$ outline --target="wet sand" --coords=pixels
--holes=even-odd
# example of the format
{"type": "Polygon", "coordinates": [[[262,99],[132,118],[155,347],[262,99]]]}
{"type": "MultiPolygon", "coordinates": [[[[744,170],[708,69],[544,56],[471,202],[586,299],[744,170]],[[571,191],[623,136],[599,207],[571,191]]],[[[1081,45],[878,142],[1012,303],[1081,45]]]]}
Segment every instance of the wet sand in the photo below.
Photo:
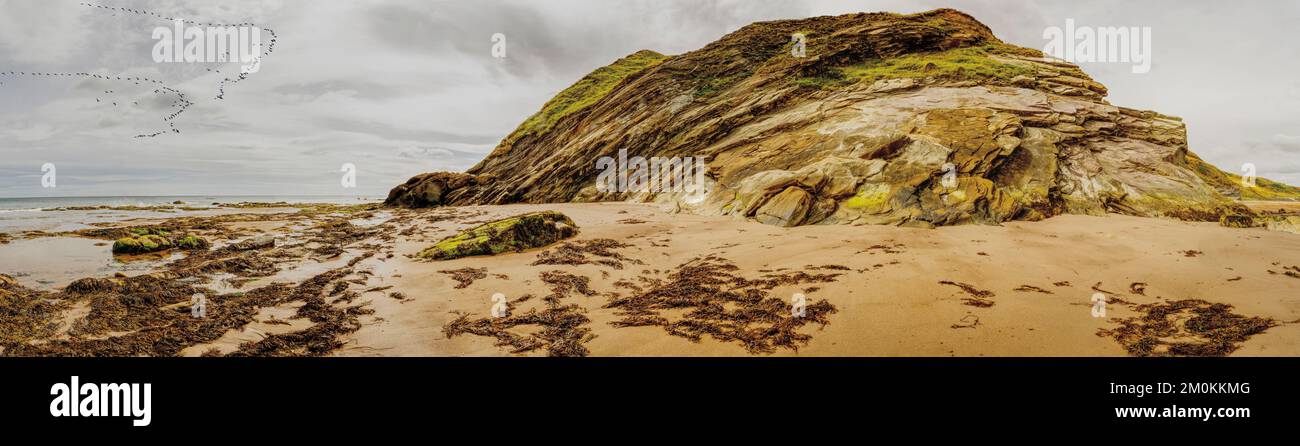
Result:
{"type": "MultiPolygon", "coordinates": [[[[592,265],[560,268],[550,265],[531,266],[540,251],[428,263],[400,256],[375,264],[377,278],[414,299],[404,302],[376,298],[374,307],[381,323],[364,325],[339,355],[503,355],[491,338],[467,335],[447,339],[440,330],[459,313],[489,315],[495,292],[512,299],[526,294],[545,295],[547,288],[537,277],[543,271],[559,269],[587,277],[596,291],[618,290],[614,282],[641,276],[643,270],[668,272],[689,259],[710,254],[730,259],[744,271],[803,269],[808,265],[838,264],[852,271],[806,295],[809,300],[825,299],[839,309],[825,328],[807,327],[812,342],[797,351],[781,350],[774,355],[867,356],[1119,356],[1127,354],[1116,340],[1098,335],[1098,331],[1115,327],[1117,319],[1135,315],[1126,305],[1110,304],[1105,318],[1092,317],[1093,286],[1138,304],[1195,298],[1231,304],[1241,314],[1293,321],[1300,318],[1300,279],[1268,272],[1300,261],[1300,236],[1257,229],[1231,229],[1212,224],[1117,216],[1062,216],[1039,222],[1015,222],[1000,226],[959,226],[931,230],[873,226],[819,226],[784,228],[718,218],[664,213],[652,206],[625,204],[480,207],[492,218],[551,208],[569,215],[583,230],[578,239],[610,238],[634,245],[620,252],[647,263],[618,270],[592,265]],[[992,307],[980,308],[962,304],[963,291],[939,281],[963,282],[994,293],[992,307]],[[453,278],[434,271],[465,267],[486,268],[489,275],[460,290],[453,278]],[[1132,283],[1146,283],[1143,296],[1128,292],[1132,283]],[[1052,292],[1014,291],[1026,284],[1052,292]],[[1205,253],[1187,258],[1185,250],[1205,253]],[[619,224],[628,218],[645,223],[619,224]]],[[[705,339],[697,343],[666,334],[658,327],[612,328],[613,311],[601,308],[608,298],[598,295],[569,298],[586,309],[595,338],[586,344],[594,356],[675,356],[748,355],[742,346],[705,339]]],[[[1252,338],[1235,355],[1300,355],[1300,327],[1284,323],[1252,338]]],[[[397,241],[398,254],[412,254],[465,225],[449,226],[397,241]]],[[[790,296],[806,287],[777,287],[774,295],[790,296]]]]}
{"type": "MultiPolygon", "coordinates": [[[[212,295],[213,305],[245,301],[260,290],[281,284],[306,290],[298,294],[277,291],[276,298],[250,306],[251,322],[229,325],[174,354],[321,354],[345,356],[499,356],[515,354],[496,337],[445,330],[456,321],[490,320],[497,293],[511,303],[510,315],[557,314],[574,323],[565,326],[521,323],[503,331],[523,339],[553,339],[556,331],[591,356],[1119,356],[1134,355],[1133,345],[1113,333],[1122,326],[1167,305],[1196,299],[1232,305],[1230,321],[1256,322],[1259,329],[1230,342],[1233,356],[1290,356],[1300,354],[1300,278],[1287,273],[1300,264],[1300,235],[1264,230],[1227,228],[1212,224],[1118,216],[1059,216],[1044,221],[921,229],[874,226],[814,226],[782,228],[726,218],[667,213],[649,204],[606,203],[491,206],[413,210],[366,209],[355,212],[222,222],[217,233],[235,233],[219,247],[265,233],[278,236],[277,247],[255,253],[275,264],[276,272],[252,278],[218,271],[187,278],[212,295]],[[749,291],[789,305],[797,292],[811,306],[824,301],[835,309],[820,323],[802,323],[789,333],[808,337],[760,352],[740,341],[673,335],[667,325],[626,326],[627,310],[610,304],[671,281],[682,265],[709,256],[737,268],[731,272],[749,291]],[[533,264],[558,245],[529,251],[434,262],[413,258],[416,253],[458,230],[496,219],[539,210],[559,210],[582,228],[570,243],[609,239],[627,246],[609,249],[622,260],[590,255],[588,264],[533,264]],[[1107,298],[1106,317],[1094,317],[1093,295],[1101,292],[1107,298]],[[587,281],[577,288],[556,285],[554,270],[564,278],[587,281]],[[331,329],[301,341],[321,321],[329,321],[331,329]],[[344,231],[323,223],[347,219],[344,231]],[[232,286],[217,277],[236,278],[232,286]]],[[[63,354],[98,345],[80,341],[60,350],[30,350],[27,354],[63,354]]],[[[669,321],[691,322],[685,310],[663,310],[654,315],[669,321]]],[[[86,316],[83,303],[64,313],[64,325],[86,316]]],[[[518,355],[547,355],[548,348],[534,348],[518,355]]],[[[1194,341],[1180,331],[1170,342],[1194,341]]],[[[131,330],[96,335],[110,340],[131,330]]],[[[724,304],[721,311],[736,311],[735,304],[724,304]]]]}

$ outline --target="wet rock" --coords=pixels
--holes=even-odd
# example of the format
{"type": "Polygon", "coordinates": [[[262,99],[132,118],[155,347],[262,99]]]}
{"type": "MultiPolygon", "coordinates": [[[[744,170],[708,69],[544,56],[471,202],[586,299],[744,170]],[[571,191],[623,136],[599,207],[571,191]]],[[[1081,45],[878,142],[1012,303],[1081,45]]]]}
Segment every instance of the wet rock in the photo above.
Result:
{"type": "Polygon", "coordinates": [[[189,250],[200,250],[210,248],[210,243],[204,238],[192,235],[187,235],[175,237],[155,234],[145,234],[141,235],[130,236],[117,239],[112,246],[112,253],[117,254],[141,254],[162,251],[175,248],[189,250]]]}
{"type": "Polygon", "coordinates": [[[419,253],[419,257],[432,260],[445,260],[469,256],[486,255],[493,255],[509,251],[520,252],[527,249],[545,246],[578,234],[578,226],[564,214],[553,211],[544,211],[515,216],[483,224],[442,240],[419,253]]]}
{"type": "Polygon", "coordinates": [[[1256,226],[1254,218],[1248,215],[1232,214],[1226,214],[1221,216],[1219,222],[1221,226],[1239,228],[1250,228],[1256,226]]]}
{"type": "Polygon", "coordinates": [[[264,235],[250,238],[239,242],[234,243],[228,246],[227,249],[237,251],[244,251],[270,248],[275,246],[275,237],[268,235],[264,235]]]}
{"type": "Polygon", "coordinates": [[[418,175],[410,179],[405,183],[392,189],[385,200],[385,205],[413,208],[434,207],[449,203],[457,196],[466,192],[466,189],[478,185],[482,179],[478,176],[459,173],[445,172],[436,172],[418,175]]]}

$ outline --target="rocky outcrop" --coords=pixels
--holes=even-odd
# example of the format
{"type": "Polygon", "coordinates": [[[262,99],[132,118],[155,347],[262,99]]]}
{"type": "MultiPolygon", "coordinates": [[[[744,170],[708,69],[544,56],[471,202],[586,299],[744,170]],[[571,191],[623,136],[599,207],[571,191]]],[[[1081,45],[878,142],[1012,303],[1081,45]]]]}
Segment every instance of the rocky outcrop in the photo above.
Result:
{"type": "Polygon", "coordinates": [[[271,248],[275,246],[275,240],[274,236],[266,235],[249,238],[226,246],[222,248],[231,251],[240,251],[257,250],[271,248]]]}
{"type": "Polygon", "coordinates": [[[1038,51],[1004,44],[974,18],[949,8],[913,15],[879,13],[755,23],[693,52],[629,66],[626,58],[611,66],[622,76],[608,89],[583,89],[582,105],[556,113],[548,102],[546,125],[512,133],[487,158],[463,174],[440,173],[419,175],[390,192],[389,204],[408,206],[630,200],[662,203],[682,212],[750,218],[780,226],[811,224],[888,224],[925,226],[1040,219],[1064,213],[1101,214],[1106,212],[1207,221],[1238,221],[1224,216],[1253,215],[1233,199],[1244,196],[1227,175],[1189,153],[1185,127],[1179,118],[1108,104],[1106,88],[1070,63],[1044,57],[1038,51]],[[604,190],[597,188],[597,160],[622,151],[641,157],[693,157],[707,159],[706,192],[677,190],[604,190]],[[806,57],[791,54],[791,34],[806,35],[806,57]]]}
{"type": "Polygon", "coordinates": [[[403,184],[392,189],[385,200],[385,205],[413,208],[431,207],[463,201],[456,199],[482,183],[478,176],[459,173],[443,172],[421,174],[413,177],[403,184]]]}
{"type": "Polygon", "coordinates": [[[112,246],[112,254],[141,254],[162,251],[174,248],[188,250],[201,250],[210,248],[210,243],[204,238],[192,235],[179,235],[175,236],[165,233],[148,233],[130,236],[117,239],[112,246]]]}
{"type": "Polygon", "coordinates": [[[561,213],[552,211],[544,211],[511,217],[483,224],[442,240],[419,253],[419,257],[432,260],[446,260],[468,256],[493,255],[509,251],[519,252],[528,249],[545,246],[578,234],[578,226],[570,219],[561,213]]]}

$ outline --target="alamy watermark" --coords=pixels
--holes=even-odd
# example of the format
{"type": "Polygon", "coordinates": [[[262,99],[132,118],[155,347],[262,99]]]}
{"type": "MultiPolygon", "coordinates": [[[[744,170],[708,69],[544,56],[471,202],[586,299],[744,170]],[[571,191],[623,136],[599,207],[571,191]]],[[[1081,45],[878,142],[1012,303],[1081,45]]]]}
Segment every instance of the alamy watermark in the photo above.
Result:
{"type": "Polygon", "coordinates": [[[1106,311],[1107,299],[1105,294],[1101,293],[1094,293],[1091,297],[1092,306],[1091,307],[1091,316],[1095,318],[1106,318],[1106,311]]]}
{"type": "Polygon", "coordinates": [[[42,188],[56,188],[56,166],[52,163],[44,163],[41,168],[42,172],[41,182],[42,188]]]}
{"type": "Polygon", "coordinates": [[[792,57],[801,58],[806,57],[806,42],[807,38],[805,34],[801,33],[795,33],[791,35],[791,53],[792,57]]]}
{"type": "Polygon", "coordinates": [[[216,63],[235,62],[241,64],[241,73],[256,73],[260,68],[262,51],[261,28],[253,26],[207,26],[187,25],[184,20],[174,19],[172,27],[156,27],[152,33],[152,38],[157,40],[152,50],[153,60],[157,63],[216,63]]]}
{"type": "Polygon", "coordinates": [[[343,173],[340,182],[341,187],[346,188],[356,188],[357,184],[357,167],[352,163],[345,163],[341,165],[340,172],[343,173]]]}
{"type": "Polygon", "coordinates": [[[491,47],[491,54],[493,58],[502,59],[506,58],[507,53],[506,52],[507,42],[506,35],[502,33],[494,33],[491,37],[491,41],[493,44],[491,47]]]}
{"type": "Polygon", "coordinates": [[[1076,26],[1074,19],[1067,19],[1064,28],[1053,26],[1044,29],[1043,38],[1048,40],[1043,52],[1053,57],[1074,63],[1093,62],[1118,63],[1132,63],[1132,74],[1146,74],[1151,70],[1152,40],[1151,27],[1104,27],[1076,26]]]}
{"type": "Polygon", "coordinates": [[[620,149],[617,158],[609,156],[600,157],[596,162],[596,168],[601,170],[597,177],[596,188],[599,192],[683,192],[691,194],[708,194],[708,186],[705,179],[707,168],[705,157],[652,157],[648,159],[641,156],[628,157],[627,149],[620,149]]]}
{"type": "Polygon", "coordinates": [[[505,295],[501,293],[495,293],[490,297],[493,304],[490,310],[491,316],[495,318],[501,318],[509,316],[509,303],[505,295]]]}

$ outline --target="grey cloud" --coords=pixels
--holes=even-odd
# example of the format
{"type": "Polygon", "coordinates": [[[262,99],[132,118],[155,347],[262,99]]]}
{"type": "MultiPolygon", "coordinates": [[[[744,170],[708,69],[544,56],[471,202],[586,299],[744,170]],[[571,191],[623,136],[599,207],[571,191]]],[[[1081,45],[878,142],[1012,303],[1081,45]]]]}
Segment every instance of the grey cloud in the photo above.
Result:
{"type": "Polygon", "coordinates": [[[151,20],[90,13],[75,2],[0,1],[0,60],[4,69],[144,74],[185,90],[196,103],[175,122],[182,133],[141,141],[130,136],[163,125],[160,117],[171,111],[170,98],[122,93],[140,106],[117,108],[94,105],[96,96],[115,85],[73,81],[0,80],[0,165],[0,196],[48,195],[39,186],[39,166],[48,160],[60,166],[59,194],[275,194],[384,193],[389,187],[420,171],[465,168],[473,164],[552,95],[595,68],[643,48],[673,54],[694,50],[751,22],[870,11],[913,12],[948,6],[973,14],[1009,42],[1041,49],[1043,26],[1061,26],[1068,17],[1082,24],[1153,26],[1156,66],[1148,75],[1132,75],[1124,66],[1084,66],[1096,79],[1110,87],[1112,104],[1157,110],[1186,119],[1192,150],[1226,169],[1253,161],[1262,176],[1300,183],[1300,83],[1293,78],[1300,65],[1289,24],[1300,21],[1300,4],[1281,2],[1259,5],[1263,12],[1209,0],[1172,2],[959,0],[628,0],[466,1],[376,0],[372,2],[159,0],[121,0],[119,5],[203,20],[260,23],[279,32],[279,44],[257,75],[228,87],[225,101],[213,100],[216,78],[201,64],[154,64],[149,56],[151,20]],[[344,161],[358,164],[358,190],[340,191],[337,168],[344,161]],[[490,36],[497,31],[508,35],[507,59],[492,59],[490,36]],[[1225,40],[1209,29],[1232,31],[1225,40]]]}
{"type": "Polygon", "coordinates": [[[328,93],[346,91],[356,92],[360,96],[369,100],[382,101],[398,97],[402,94],[399,88],[375,82],[371,82],[340,79],[326,81],[296,84],[287,84],[274,87],[271,91],[280,94],[305,96],[309,98],[315,98],[328,93]]]}

